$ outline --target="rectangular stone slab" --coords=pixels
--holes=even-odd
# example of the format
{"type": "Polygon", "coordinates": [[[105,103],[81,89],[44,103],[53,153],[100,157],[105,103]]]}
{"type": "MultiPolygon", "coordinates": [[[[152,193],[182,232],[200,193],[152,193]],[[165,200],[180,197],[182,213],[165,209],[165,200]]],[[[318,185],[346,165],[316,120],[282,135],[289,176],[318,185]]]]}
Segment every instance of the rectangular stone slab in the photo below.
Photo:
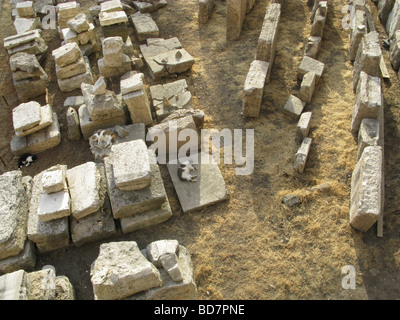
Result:
{"type": "Polygon", "coordinates": [[[27,294],[25,289],[26,277],[26,272],[23,270],[19,270],[14,272],[5,274],[0,277],[0,300],[27,300],[27,294]]]}
{"type": "Polygon", "coordinates": [[[41,113],[40,109],[41,107],[39,103],[35,101],[31,101],[33,102],[23,103],[14,108],[12,112],[13,124],[15,131],[20,131],[24,130],[29,129],[38,125],[41,119],[41,113]]]}
{"type": "Polygon", "coordinates": [[[31,128],[19,131],[17,129],[15,132],[16,136],[21,137],[26,136],[49,126],[53,123],[53,112],[52,107],[48,104],[46,105],[41,107],[40,109],[41,119],[39,123],[35,126],[31,128]]]}
{"type": "Polygon", "coordinates": [[[199,162],[199,164],[195,164],[196,170],[192,172],[193,175],[197,175],[197,182],[186,182],[180,180],[178,176],[178,164],[166,164],[175,189],[182,208],[183,212],[189,212],[201,209],[207,206],[215,204],[228,199],[229,198],[229,194],[226,188],[225,182],[217,163],[214,163],[210,160],[211,156],[205,153],[200,153],[189,157],[199,162]]]}
{"type": "Polygon", "coordinates": [[[105,157],[104,161],[108,191],[112,207],[114,218],[117,219],[131,216],[151,210],[158,209],[166,200],[166,194],[163,181],[161,175],[158,164],[151,164],[151,186],[140,190],[130,191],[124,191],[119,189],[115,184],[112,165],[109,157],[105,157]]]}
{"type": "Polygon", "coordinates": [[[130,16],[132,23],[133,24],[137,34],[139,41],[144,41],[148,38],[155,38],[159,37],[159,29],[157,25],[152,18],[150,14],[138,12],[130,16]]]}

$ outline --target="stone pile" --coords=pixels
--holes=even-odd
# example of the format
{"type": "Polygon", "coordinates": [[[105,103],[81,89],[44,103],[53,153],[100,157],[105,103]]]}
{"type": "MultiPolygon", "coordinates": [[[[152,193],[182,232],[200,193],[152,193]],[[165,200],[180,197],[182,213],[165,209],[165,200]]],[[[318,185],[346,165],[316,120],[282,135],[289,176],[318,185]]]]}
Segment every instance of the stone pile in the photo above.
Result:
{"type": "Polygon", "coordinates": [[[16,14],[14,22],[14,26],[18,34],[24,33],[24,32],[32,30],[41,28],[41,24],[40,20],[37,16],[34,5],[34,1],[25,1],[16,3],[16,14]]]}
{"type": "Polygon", "coordinates": [[[126,41],[129,35],[130,31],[128,24],[128,17],[123,8],[122,4],[120,0],[112,0],[101,3],[101,9],[99,15],[99,21],[104,37],[121,37],[124,43],[126,41]]]}
{"type": "Polygon", "coordinates": [[[123,75],[127,72],[132,70],[132,61],[130,57],[124,53],[124,42],[123,38],[119,36],[111,37],[102,39],[102,44],[103,58],[98,60],[98,66],[100,75],[107,77],[114,77],[123,75]]]}
{"type": "Polygon", "coordinates": [[[120,87],[123,101],[125,102],[129,111],[130,117],[133,123],[142,123],[146,125],[153,125],[153,120],[148,97],[144,83],[144,73],[139,73],[135,72],[129,72],[122,76],[120,82],[120,87]]]}
{"type": "Polygon", "coordinates": [[[24,52],[29,54],[33,54],[37,56],[39,62],[45,58],[48,48],[45,41],[42,37],[42,32],[39,28],[22,33],[4,38],[4,46],[8,53],[10,57],[14,54],[20,52],[24,52]]]}
{"type": "Polygon", "coordinates": [[[84,139],[88,139],[96,130],[111,127],[117,125],[125,125],[127,121],[127,115],[122,100],[122,96],[117,96],[114,92],[107,89],[105,79],[101,76],[94,85],[87,84],[83,83],[81,86],[81,90],[83,95],[84,104],[79,107],[78,111],[80,128],[84,139]]]}
{"type": "Polygon", "coordinates": [[[85,13],[80,13],[68,21],[67,22],[67,27],[61,30],[62,34],[62,39],[65,41],[61,44],[73,43],[74,42],[78,44],[84,56],[88,56],[93,53],[97,41],[96,40],[95,28],[93,24],[89,22],[87,17],[85,13]]]}
{"type": "Polygon", "coordinates": [[[22,178],[22,171],[11,171],[0,175],[0,206],[1,210],[0,221],[0,272],[5,273],[12,272],[22,268],[25,269],[30,269],[34,267],[36,262],[36,255],[34,247],[27,237],[27,227],[31,181],[29,178],[22,178]]]}
{"type": "Polygon", "coordinates": [[[18,156],[27,153],[38,153],[43,152],[56,146],[61,142],[60,128],[57,115],[52,109],[50,105],[41,106],[38,102],[32,101],[33,102],[23,103],[13,109],[12,118],[13,116],[13,124],[15,135],[13,136],[10,144],[12,153],[18,156]]]}
{"type": "Polygon", "coordinates": [[[66,276],[56,276],[55,269],[51,266],[47,266],[38,271],[27,272],[21,269],[0,276],[0,300],[74,300],[75,296],[73,287],[69,280],[66,276]]]}
{"type": "Polygon", "coordinates": [[[23,52],[18,52],[10,57],[10,67],[12,74],[14,86],[18,97],[21,102],[26,102],[33,98],[35,98],[46,94],[49,81],[48,76],[41,66],[36,56],[36,55],[23,52]]]}
{"type": "Polygon", "coordinates": [[[144,140],[138,139],[113,145],[112,144],[110,155],[104,158],[104,163],[106,174],[108,192],[114,218],[119,220],[121,227],[123,233],[128,233],[138,229],[163,222],[171,217],[172,213],[165,190],[159,167],[153,152],[148,150],[144,140]]]}
{"type": "Polygon", "coordinates": [[[169,39],[152,38],[147,39],[147,43],[139,46],[143,56],[143,57],[149,69],[150,74],[153,79],[158,79],[172,74],[185,72],[191,68],[194,63],[194,58],[183,48],[178,38],[174,37],[169,39]]]}
{"type": "Polygon", "coordinates": [[[158,121],[161,121],[167,117],[176,110],[180,110],[189,109],[193,107],[192,102],[192,96],[188,88],[186,80],[182,79],[170,83],[154,85],[150,87],[150,91],[151,95],[152,103],[156,113],[158,121]]]}
{"type": "Polygon", "coordinates": [[[101,245],[99,255],[93,263],[90,272],[94,295],[96,300],[119,300],[123,299],[130,300],[197,300],[197,287],[194,281],[192,264],[190,254],[186,248],[179,244],[177,240],[160,240],[151,243],[141,251],[135,241],[126,241],[106,243],[101,245]]]}
{"type": "Polygon", "coordinates": [[[68,43],[52,51],[52,55],[55,61],[57,80],[60,90],[64,92],[70,92],[81,87],[82,82],[83,83],[93,84],[93,77],[89,59],[83,55],[77,43],[73,42],[72,43],[68,43]]]}

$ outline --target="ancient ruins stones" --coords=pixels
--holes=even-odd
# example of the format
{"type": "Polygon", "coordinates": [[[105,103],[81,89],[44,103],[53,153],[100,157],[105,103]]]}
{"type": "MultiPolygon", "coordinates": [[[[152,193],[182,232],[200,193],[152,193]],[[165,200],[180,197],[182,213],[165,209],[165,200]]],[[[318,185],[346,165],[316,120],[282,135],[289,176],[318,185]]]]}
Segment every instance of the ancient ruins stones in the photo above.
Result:
{"type": "Polygon", "coordinates": [[[305,168],[306,163],[312,140],[311,138],[307,137],[305,138],[304,138],[302,143],[295,156],[295,159],[293,165],[294,170],[298,172],[299,173],[303,173],[305,168]]]}
{"type": "Polygon", "coordinates": [[[239,39],[243,23],[245,17],[247,4],[247,0],[227,0],[226,3],[227,7],[226,30],[226,39],[230,41],[239,39]]]}
{"type": "Polygon", "coordinates": [[[109,37],[102,40],[103,58],[98,60],[98,65],[99,71],[102,76],[109,77],[121,76],[127,72],[132,70],[132,62],[129,56],[125,55],[123,51],[124,46],[124,42],[122,37],[117,36],[115,37],[109,37]]]}
{"type": "Polygon", "coordinates": [[[306,103],[300,100],[300,99],[293,95],[291,95],[287,101],[285,105],[283,110],[286,114],[292,118],[297,120],[300,116],[304,108],[305,104],[306,103]]]}
{"type": "Polygon", "coordinates": [[[93,290],[96,300],[143,299],[197,299],[197,290],[196,285],[193,280],[193,270],[190,255],[185,247],[178,245],[172,249],[161,253],[160,259],[163,263],[157,266],[150,262],[147,257],[150,255],[149,250],[158,243],[169,242],[169,240],[162,240],[151,243],[146,249],[140,250],[135,241],[129,241],[113,242],[101,245],[99,255],[92,265],[91,270],[91,281],[93,286],[93,290]]]}
{"type": "Polygon", "coordinates": [[[130,18],[135,29],[139,41],[144,41],[148,38],[158,38],[159,36],[159,29],[157,25],[154,21],[149,13],[144,13],[138,12],[130,16],[130,18]]]}
{"type": "Polygon", "coordinates": [[[14,54],[19,52],[23,52],[36,55],[36,56],[40,62],[43,59],[48,48],[45,41],[42,37],[42,31],[39,29],[35,29],[33,30],[27,31],[23,33],[11,36],[4,38],[4,46],[7,50],[10,57],[14,54]]]}

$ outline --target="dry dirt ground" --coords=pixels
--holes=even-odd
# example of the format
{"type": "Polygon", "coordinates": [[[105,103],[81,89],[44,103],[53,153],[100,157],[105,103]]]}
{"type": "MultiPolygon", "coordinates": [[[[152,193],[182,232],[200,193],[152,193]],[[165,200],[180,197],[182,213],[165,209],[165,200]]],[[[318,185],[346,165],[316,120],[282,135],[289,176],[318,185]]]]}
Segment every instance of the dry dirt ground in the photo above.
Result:
{"type": "MultiPolygon", "coordinates": [[[[306,0],[286,0],[282,10],[279,40],[270,83],[266,86],[260,118],[246,121],[241,115],[242,88],[250,63],[254,59],[257,42],[266,9],[272,0],[258,0],[250,13],[246,16],[239,41],[225,42],[226,2],[217,0],[207,26],[198,27],[197,0],[168,0],[168,6],[152,14],[164,38],[178,36],[185,49],[196,59],[192,70],[177,77],[186,79],[193,96],[194,105],[206,112],[205,128],[255,129],[255,168],[253,174],[245,176],[235,176],[235,165],[219,164],[230,193],[230,201],[190,214],[183,214],[166,169],[162,167],[163,176],[174,215],[165,223],[113,239],[118,240],[136,240],[141,248],[158,239],[176,239],[190,250],[200,299],[400,299],[400,214],[398,197],[400,154],[398,146],[400,123],[399,82],[389,63],[388,52],[383,50],[391,79],[383,84],[385,99],[385,159],[386,181],[384,238],[377,238],[375,226],[364,235],[349,226],[349,206],[351,174],[356,162],[357,143],[349,132],[354,95],[351,87],[353,66],[349,61],[349,31],[342,28],[342,20],[346,14],[341,11],[347,0],[331,0],[322,45],[318,58],[326,67],[312,101],[304,110],[313,112],[311,131],[312,145],[305,172],[300,175],[292,170],[293,157],[298,147],[294,140],[296,123],[283,115],[282,109],[289,95],[298,93],[299,85],[296,79],[296,70],[303,56],[304,45],[310,31],[309,8],[306,0]],[[353,265],[356,271],[356,289],[343,290],[341,269],[346,265],[353,265]],[[303,194],[303,202],[290,210],[281,203],[282,195],[295,191],[303,194]],[[329,181],[331,188],[322,192],[308,193],[304,189],[329,181]]],[[[50,100],[62,123],[62,143],[54,149],[39,155],[38,161],[24,170],[24,174],[33,175],[52,165],[64,163],[71,167],[92,159],[87,141],[71,142],[66,139],[65,111],[61,105],[67,96],[79,94],[79,90],[66,95],[57,91],[53,62],[50,54],[44,64],[52,82],[49,87],[50,100]]],[[[77,299],[93,299],[90,277],[90,266],[98,254],[99,242],[78,248],[71,247],[38,256],[37,270],[50,263],[55,266],[57,274],[68,276],[75,289],[77,299]]],[[[16,170],[16,159],[10,153],[8,145],[12,135],[11,110],[18,104],[12,84],[7,55],[2,46],[0,53],[1,100],[0,142],[3,171],[16,170]]],[[[14,34],[10,17],[10,5],[4,2],[1,17],[1,38],[14,34]]],[[[46,31],[45,35],[50,51],[61,44],[55,31],[46,31]]],[[[368,0],[376,26],[382,38],[387,35],[376,17],[376,6],[368,0]]],[[[173,80],[153,81],[144,68],[147,85],[173,80]]],[[[94,5],[94,1],[79,0],[84,10],[94,5]]],[[[136,36],[131,34],[132,40],[138,50],[136,36]]],[[[92,65],[96,64],[97,55],[91,57],[92,65]]]]}

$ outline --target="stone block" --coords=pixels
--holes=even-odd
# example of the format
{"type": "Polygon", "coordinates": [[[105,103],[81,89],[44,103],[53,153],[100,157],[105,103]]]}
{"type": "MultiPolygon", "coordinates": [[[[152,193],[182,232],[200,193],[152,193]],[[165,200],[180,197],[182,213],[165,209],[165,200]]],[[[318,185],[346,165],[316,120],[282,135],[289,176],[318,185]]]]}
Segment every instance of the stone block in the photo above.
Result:
{"type": "Polygon", "coordinates": [[[56,74],[58,79],[66,79],[85,73],[87,69],[87,61],[82,57],[80,57],[77,61],[68,65],[63,67],[58,67],[60,66],[56,65],[56,74]]]}
{"type": "Polygon", "coordinates": [[[226,3],[227,8],[226,15],[226,38],[228,41],[235,40],[239,39],[242,27],[246,12],[247,0],[227,0],[226,3]]]}
{"type": "Polygon", "coordinates": [[[68,190],[64,190],[50,194],[42,193],[39,204],[38,213],[37,213],[40,220],[47,222],[53,220],[59,219],[64,217],[68,217],[70,214],[70,198],[68,190]]]}
{"type": "Polygon", "coordinates": [[[64,102],[64,107],[67,108],[71,107],[72,108],[76,110],[82,105],[86,103],[85,102],[83,96],[69,96],[64,102]]]}
{"type": "Polygon", "coordinates": [[[28,296],[28,300],[55,300],[56,289],[55,282],[56,276],[55,272],[53,268],[46,268],[41,270],[27,273],[26,278],[26,285],[28,296]]]}
{"type": "Polygon", "coordinates": [[[325,64],[315,59],[311,58],[307,56],[304,56],[302,61],[299,66],[298,73],[298,79],[302,79],[305,74],[309,72],[311,72],[315,73],[316,77],[317,77],[316,82],[320,79],[324,70],[325,64]]]}
{"type": "Polygon", "coordinates": [[[266,82],[269,66],[268,62],[258,60],[254,60],[251,64],[244,84],[243,111],[243,117],[258,117],[260,112],[265,83],[266,82]]]}
{"type": "Polygon", "coordinates": [[[106,94],[107,84],[106,86],[106,82],[104,78],[105,77],[99,77],[95,84],[94,84],[92,92],[95,95],[102,95],[106,94]]]}
{"type": "Polygon", "coordinates": [[[72,141],[76,141],[80,139],[81,137],[80,126],[79,117],[77,112],[74,108],[70,107],[67,110],[66,114],[67,128],[68,131],[67,136],[68,140],[72,141]]]}
{"type": "Polygon", "coordinates": [[[198,1],[199,5],[199,9],[198,13],[199,19],[199,24],[206,24],[208,20],[214,6],[214,0],[200,0],[198,1]]]}
{"type": "Polygon", "coordinates": [[[351,131],[354,135],[358,132],[361,122],[365,118],[378,119],[382,105],[382,92],[381,81],[380,77],[376,77],[370,76],[364,72],[361,71],[356,92],[356,99],[355,104],[353,108],[352,120],[351,125],[351,131]]]}
{"type": "Polygon", "coordinates": [[[204,125],[204,118],[205,116],[203,111],[199,109],[187,108],[189,109],[179,109],[173,112],[168,116],[162,120],[161,119],[161,123],[163,123],[175,120],[189,116],[192,116],[195,123],[197,129],[202,129],[204,125]]]}
{"type": "Polygon", "coordinates": [[[45,222],[40,219],[39,220],[38,211],[42,193],[42,177],[43,171],[33,177],[33,185],[30,204],[29,207],[28,230],[28,238],[35,243],[40,253],[51,251],[68,246],[70,237],[69,230],[68,217],[65,217],[58,219],[45,222]]]}
{"type": "Polygon", "coordinates": [[[41,28],[40,18],[30,18],[16,17],[13,23],[18,35],[26,32],[29,31],[41,28]]]}
{"type": "Polygon", "coordinates": [[[310,36],[307,41],[305,48],[304,55],[314,59],[316,59],[317,55],[319,51],[322,38],[320,37],[312,37],[310,36]]]}
{"type": "Polygon", "coordinates": [[[392,66],[395,71],[398,71],[400,67],[400,30],[399,30],[395,32],[392,40],[390,46],[390,61],[392,66]]]}
{"type": "Polygon", "coordinates": [[[142,13],[138,12],[130,16],[130,18],[135,29],[139,41],[144,41],[148,38],[155,38],[159,37],[159,29],[157,25],[154,21],[149,13],[142,13]]]}
{"type": "Polygon", "coordinates": [[[115,219],[123,218],[132,216],[152,210],[159,209],[166,200],[166,194],[163,182],[159,168],[157,164],[151,164],[151,185],[148,187],[140,190],[128,191],[120,190],[115,184],[112,164],[109,156],[104,159],[107,182],[107,186],[113,213],[115,219]]]}
{"type": "Polygon", "coordinates": [[[65,276],[57,276],[55,280],[56,292],[55,296],[55,300],[75,300],[75,296],[74,289],[71,283],[67,277],[65,276]]]}
{"type": "Polygon", "coordinates": [[[308,136],[309,132],[311,126],[312,112],[305,112],[301,114],[299,121],[296,128],[296,141],[301,142],[302,142],[304,138],[308,136]]]}
{"type": "Polygon", "coordinates": [[[23,270],[19,270],[11,273],[3,274],[5,275],[0,276],[0,300],[28,300],[26,286],[26,272],[23,270]]]}
{"type": "Polygon", "coordinates": [[[179,244],[177,240],[158,240],[160,241],[155,241],[149,244],[146,248],[149,261],[157,267],[159,268],[163,266],[162,265],[161,259],[163,255],[170,254],[174,254],[178,252],[178,250],[179,244]]]}
{"type": "Polygon", "coordinates": [[[179,259],[175,253],[168,253],[170,254],[165,254],[161,256],[161,262],[162,266],[167,272],[172,279],[173,281],[178,282],[183,281],[183,277],[179,259]]]}
{"type": "Polygon", "coordinates": [[[41,107],[40,109],[41,119],[39,123],[35,126],[31,128],[24,130],[16,130],[15,132],[16,136],[21,137],[26,136],[43,129],[51,125],[53,121],[53,114],[52,107],[48,104],[46,105],[41,107]]]}
{"type": "Polygon", "coordinates": [[[307,137],[305,138],[304,138],[302,143],[295,156],[295,159],[293,165],[294,170],[299,173],[303,173],[304,171],[309,152],[312,140],[312,139],[307,137]]]}
{"type": "Polygon", "coordinates": [[[152,288],[161,286],[162,282],[159,271],[145,258],[134,241],[123,241],[119,242],[113,242],[100,245],[100,251],[98,256],[91,266],[91,280],[93,287],[94,295],[96,300],[112,300],[121,299],[152,288]]]}
{"type": "Polygon", "coordinates": [[[15,131],[21,131],[32,128],[39,124],[41,120],[41,106],[38,102],[32,101],[33,102],[23,103],[13,109],[12,113],[13,125],[15,131]]]}
{"type": "Polygon", "coordinates": [[[293,95],[291,95],[285,104],[283,111],[286,114],[292,118],[298,120],[303,111],[306,102],[302,102],[300,99],[293,95]]]}
{"type": "Polygon", "coordinates": [[[86,69],[84,73],[79,74],[65,79],[58,79],[58,85],[61,91],[66,92],[70,92],[80,88],[83,83],[86,84],[93,84],[93,76],[89,60],[85,55],[84,60],[86,69]]]}
{"type": "Polygon", "coordinates": [[[393,36],[396,31],[400,29],[400,2],[399,0],[395,0],[392,11],[390,13],[387,19],[386,26],[386,30],[390,39],[393,36]]]}
{"type": "Polygon", "coordinates": [[[35,98],[46,94],[49,81],[47,74],[45,74],[37,78],[33,78],[25,79],[18,81],[14,79],[13,80],[14,85],[18,98],[21,102],[28,102],[35,98]]]}
{"type": "Polygon", "coordinates": [[[68,43],[52,51],[52,55],[54,59],[57,66],[61,68],[73,63],[75,63],[78,59],[82,57],[82,54],[78,45],[79,44],[73,43],[68,43]]]}
{"type": "Polygon", "coordinates": [[[383,198],[381,186],[383,180],[382,173],[382,148],[378,146],[374,146],[365,148],[360,159],[357,163],[352,175],[351,188],[350,215],[350,225],[361,232],[366,232],[374,225],[382,211],[382,204],[383,198]]]}
{"type": "Polygon", "coordinates": [[[392,10],[394,5],[395,0],[379,0],[378,3],[378,16],[384,26],[386,25],[388,17],[392,10]]]}
{"type": "Polygon", "coordinates": [[[9,257],[0,261],[0,272],[5,273],[10,273],[22,269],[27,270],[31,270],[35,267],[36,261],[36,250],[33,243],[29,240],[25,241],[24,249],[18,254],[14,256],[9,257]]]}
{"type": "Polygon", "coordinates": [[[257,60],[265,61],[269,63],[268,78],[270,73],[273,63],[275,55],[276,47],[278,36],[278,28],[280,20],[281,12],[281,4],[277,3],[272,3],[268,8],[266,13],[264,19],[257,46],[256,57],[257,60]]]}
{"type": "Polygon", "coordinates": [[[105,12],[122,11],[123,9],[122,4],[120,0],[108,0],[110,1],[105,1],[100,4],[101,10],[101,12],[105,12]]]}
{"type": "Polygon", "coordinates": [[[134,8],[142,13],[148,13],[152,12],[156,10],[155,6],[151,3],[150,2],[138,1],[132,1],[132,4],[134,8]]]}
{"type": "Polygon", "coordinates": [[[44,40],[41,35],[41,29],[35,29],[23,33],[11,36],[4,38],[4,46],[7,50],[9,57],[16,53],[20,52],[24,52],[29,54],[33,54],[40,57],[46,52],[48,48],[44,40]]]}
{"type": "Polygon", "coordinates": [[[145,89],[144,88],[144,74],[133,71],[134,72],[129,72],[124,75],[121,77],[120,86],[121,94],[123,95],[132,92],[145,89]]]}
{"type": "Polygon", "coordinates": [[[67,166],[65,165],[56,165],[52,167],[49,167],[51,168],[45,170],[42,175],[42,185],[44,192],[49,193],[47,194],[58,192],[67,189],[66,174],[67,166]]]}
{"type": "Polygon", "coordinates": [[[32,17],[36,16],[36,13],[34,7],[33,1],[24,1],[16,4],[16,6],[17,12],[19,17],[32,17]]]}
{"type": "Polygon", "coordinates": [[[214,162],[209,154],[206,153],[192,154],[189,158],[195,165],[195,170],[192,174],[196,175],[197,179],[193,182],[181,181],[178,175],[178,170],[179,164],[169,163],[167,165],[168,170],[180,203],[183,212],[190,212],[202,209],[208,206],[216,204],[229,199],[229,194],[223,177],[217,163],[214,162]]]}
{"type": "Polygon", "coordinates": [[[122,22],[120,23],[103,26],[101,28],[103,32],[104,37],[115,37],[117,36],[122,37],[123,41],[127,41],[131,32],[131,30],[129,27],[128,19],[126,22],[122,22]]]}
{"type": "Polygon", "coordinates": [[[363,152],[366,147],[371,146],[376,146],[378,145],[379,135],[379,121],[375,119],[370,119],[366,118],[361,121],[361,123],[358,135],[358,146],[357,161],[360,159],[363,152]]]}
{"type": "Polygon", "coordinates": [[[356,10],[355,13],[354,17],[351,22],[351,35],[350,40],[351,38],[350,51],[350,61],[354,61],[356,57],[359,46],[362,39],[367,32],[367,21],[366,14],[365,10],[356,10]]]}
{"type": "Polygon", "coordinates": [[[150,105],[146,90],[139,90],[125,94],[122,97],[127,106],[129,111],[130,117],[133,123],[144,123],[145,125],[149,125],[153,124],[153,121],[151,113],[150,105]]]}
{"type": "Polygon", "coordinates": [[[132,61],[129,56],[128,56],[124,54],[122,56],[122,62],[121,66],[115,67],[110,67],[106,65],[104,58],[99,59],[98,62],[98,67],[100,75],[110,78],[120,76],[132,70],[132,61]]]}
{"type": "Polygon", "coordinates": [[[113,174],[115,185],[121,190],[127,191],[134,190],[139,190],[150,186],[151,182],[151,178],[150,161],[146,145],[143,140],[138,139],[128,142],[116,144],[111,147],[111,155],[110,153],[113,169],[113,174]]]}
{"type": "Polygon", "coordinates": [[[22,183],[22,175],[21,171],[11,171],[0,175],[0,207],[1,211],[0,218],[0,260],[19,254],[24,248],[27,235],[26,230],[27,227],[28,199],[25,189],[22,183]]]}
{"type": "Polygon", "coordinates": [[[128,22],[128,18],[125,12],[123,11],[114,11],[110,12],[100,12],[99,17],[100,25],[103,27],[109,26],[111,25],[124,23],[128,22]]]}
{"type": "Polygon", "coordinates": [[[319,37],[323,38],[322,37],[324,30],[326,20],[327,12],[327,1],[321,1],[318,3],[318,7],[315,13],[310,33],[311,36],[319,37]]]}
{"type": "Polygon", "coordinates": [[[61,28],[61,29],[66,28],[67,24],[68,21],[73,18],[80,13],[80,5],[78,2],[74,1],[70,1],[68,2],[62,3],[58,3],[56,9],[57,9],[57,13],[58,23],[61,28]]]}
{"type": "Polygon", "coordinates": [[[85,13],[80,13],[73,18],[71,19],[67,22],[67,26],[78,34],[89,30],[90,26],[86,15],[85,13]]]}
{"type": "Polygon", "coordinates": [[[314,92],[317,79],[317,78],[316,74],[312,72],[307,72],[303,77],[301,84],[299,95],[301,101],[306,102],[311,102],[314,92]]]}

